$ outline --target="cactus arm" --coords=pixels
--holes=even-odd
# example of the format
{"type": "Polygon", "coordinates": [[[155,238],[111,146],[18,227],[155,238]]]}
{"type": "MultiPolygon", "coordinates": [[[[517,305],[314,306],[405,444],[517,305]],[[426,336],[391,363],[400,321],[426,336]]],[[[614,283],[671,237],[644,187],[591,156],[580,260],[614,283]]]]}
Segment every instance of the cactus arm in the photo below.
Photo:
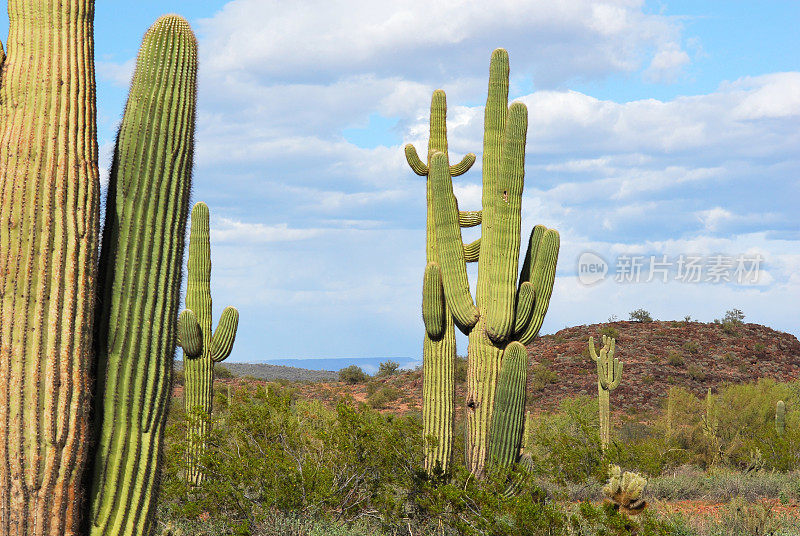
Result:
{"type": "Polygon", "coordinates": [[[415,148],[412,144],[407,144],[405,147],[405,154],[408,163],[414,173],[420,176],[426,176],[428,173],[428,166],[421,161],[415,148]]]}
{"type": "Polygon", "coordinates": [[[474,241],[468,244],[463,244],[465,262],[469,263],[472,262],[477,262],[479,259],[480,245],[481,239],[479,238],[474,241]]]}
{"type": "Polygon", "coordinates": [[[447,157],[442,153],[435,153],[432,158],[429,178],[433,189],[433,208],[435,224],[436,241],[438,248],[446,301],[459,328],[467,333],[478,322],[479,314],[471,296],[467,276],[463,245],[460,228],[458,224],[458,210],[457,203],[452,191],[452,184],[447,163],[447,157]]]}
{"type": "Polygon", "coordinates": [[[229,356],[232,351],[233,346],[238,325],[239,315],[238,310],[233,307],[226,307],[221,316],[217,327],[212,335],[210,358],[215,362],[219,362],[223,361],[229,356]]]}
{"type": "Polygon", "coordinates": [[[526,281],[521,284],[517,298],[517,301],[515,317],[515,332],[519,332],[523,330],[528,323],[532,312],[535,298],[535,290],[533,284],[526,281]]]}
{"type": "Polygon", "coordinates": [[[518,342],[512,342],[505,349],[503,353],[497,388],[495,394],[494,411],[492,415],[490,434],[490,460],[494,463],[505,467],[509,467],[518,460],[522,443],[525,420],[525,406],[528,356],[526,348],[518,342]]]}
{"type": "Polygon", "coordinates": [[[529,343],[538,333],[544,320],[552,293],[560,244],[560,238],[558,232],[553,229],[549,229],[543,234],[532,275],[532,284],[534,285],[535,299],[532,313],[526,329],[519,337],[519,341],[523,344],[529,343]]]}
{"type": "Polygon", "coordinates": [[[431,262],[426,266],[424,275],[423,288],[422,309],[423,321],[428,337],[435,341],[440,340],[444,334],[445,326],[445,317],[446,311],[442,281],[441,271],[436,263],[431,262]]]}
{"type": "MultiPolygon", "coordinates": [[[[521,200],[524,182],[525,141],[527,129],[527,109],[522,103],[513,103],[510,107],[503,136],[500,178],[494,182],[495,191],[490,193],[491,197],[489,202],[494,204],[492,212],[494,219],[493,224],[484,226],[485,231],[492,234],[490,252],[494,259],[489,274],[489,299],[486,314],[486,325],[487,335],[495,342],[505,341],[512,335],[515,324],[515,304],[520,243],[521,209],[521,200]]],[[[488,195],[484,191],[484,198],[488,195]]]]}
{"type": "Polygon", "coordinates": [[[595,346],[593,337],[591,336],[590,335],[589,342],[589,346],[590,356],[593,361],[597,362],[599,358],[598,354],[597,354],[595,346]]]}
{"type": "Polygon", "coordinates": [[[472,166],[476,159],[476,155],[473,153],[469,153],[465,155],[459,163],[450,166],[450,173],[452,177],[460,176],[467,172],[472,166]]]}
{"type": "Polygon", "coordinates": [[[476,226],[481,224],[481,219],[482,211],[459,211],[459,223],[460,227],[464,228],[468,228],[476,226]]]}
{"type": "Polygon", "coordinates": [[[177,335],[178,339],[177,344],[183,349],[186,356],[190,358],[195,358],[201,355],[203,348],[202,331],[195,315],[191,310],[186,309],[181,312],[178,321],[177,335]]]}
{"type": "Polygon", "coordinates": [[[532,271],[535,265],[536,256],[539,250],[542,238],[547,228],[543,225],[538,224],[534,226],[530,235],[519,278],[520,283],[527,281],[531,281],[532,271]]]}

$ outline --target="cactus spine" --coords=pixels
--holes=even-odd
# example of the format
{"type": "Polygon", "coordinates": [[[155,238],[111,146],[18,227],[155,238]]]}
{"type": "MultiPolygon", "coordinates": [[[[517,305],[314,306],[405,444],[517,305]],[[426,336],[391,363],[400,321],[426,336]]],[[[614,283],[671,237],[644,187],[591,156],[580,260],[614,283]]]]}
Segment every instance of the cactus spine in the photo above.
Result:
{"type": "MultiPolygon", "coordinates": [[[[426,246],[426,265],[423,284],[422,312],[425,329],[423,344],[423,433],[425,440],[425,467],[430,473],[436,469],[447,471],[451,462],[455,411],[455,385],[454,376],[456,348],[453,320],[445,301],[439,257],[434,227],[432,188],[429,172],[430,160],[433,154],[439,152],[447,154],[446,97],[444,91],[438,90],[433,93],[430,111],[430,133],[428,147],[427,164],[422,162],[413,146],[408,144],[405,149],[408,163],[414,172],[426,178],[427,221],[426,246]]],[[[458,164],[450,167],[450,173],[454,176],[465,173],[475,161],[475,155],[470,153],[458,164]]],[[[470,214],[465,216],[464,226],[471,226],[480,221],[480,215],[470,214]]]]}
{"type": "Polygon", "coordinates": [[[212,334],[212,304],[210,284],[211,266],[210,248],[209,209],[205,203],[199,202],[192,209],[189,247],[186,304],[187,309],[182,312],[178,322],[178,332],[179,344],[184,348],[184,404],[188,416],[187,481],[194,485],[199,485],[205,477],[200,462],[205,449],[213,398],[213,365],[226,359],[231,353],[238,324],[238,311],[230,306],[223,310],[218,326],[212,334]]]}
{"type": "Polygon", "coordinates": [[[10,28],[0,90],[0,293],[0,496],[0,535],[74,535],[78,529],[81,500],[81,480],[88,442],[89,376],[99,222],[99,181],[97,159],[93,27],[93,1],[8,0],[10,28]]]}
{"type": "Polygon", "coordinates": [[[603,345],[598,356],[595,348],[593,336],[589,338],[589,348],[591,357],[596,364],[598,379],[598,393],[599,415],[601,447],[605,450],[610,444],[611,437],[610,410],[610,392],[617,388],[621,379],[624,364],[614,357],[615,349],[615,339],[603,334],[602,339],[603,345]]]}
{"type": "Polygon", "coordinates": [[[145,33],[118,138],[110,178],[98,283],[100,298],[95,323],[96,330],[97,388],[94,423],[97,442],[90,491],[89,535],[149,535],[153,530],[160,447],[171,388],[172,361],[175,349],[175,322],[179,308],[183,253],[190,192],[196,95],[197,43],[187,21],[177,16],[164,16],[145,33]]]}
{"type": "Polygon", "coordinates": [[[785,432],[786,425],[785,416],[785,405],[784,401],[780,400],[776,403],[775,422],[775,426],[776,432],[778,436],[783,436],[785,432]]]}
{"type": "MultiPolygon", "coordinates": [[[[527,129],[527,108],[521,103],[508,104],[508,53],[502,49],[496,49],[491,58],[489,89],[485,114],[483,168],[483,198],[481,212],[460,212],[453,192],[452,179],[462,164],[450,167],[447,152],[436,150],[429,157],[429,181],[432,200],[433,226],[446,304],[456,325],[469,336],[467,402],[467,464],[475,474],[483,473],[489,453],[490,431],[501,364],[509,344],[516,341],[524,346],[538,333],[548,306],[553,284],[560,238],[556,231],[540,226],[534,227],[519,279],[517,273],[520,243],[521,199],[524,180],[525,141],[527,129]],[[479,262],[476,301],[470,294],[465,262],[479,262]],[[482,224],[481,239],[471,244],[463,245],[460,227],[482,224]]],[[[514,381],[520,382],[525,376],[517,374],[514,381]]],[[[512,389],[524,391],[524,385],[517,385],[512,389]]],[[[512,422],[523,421],[520,414],[512,422]]]]}
{"type": "Polygon", "coordinates": [[[491,421],[490,438],[490,454],[489,458],[491,462],[504,467],[510,466],[516,462],[522,450],[526,420],[525,407],[528,357],[526,347],[518,342],[512,342],[506,348],[502,363],[494,402],[495,408],[491,421]]]}

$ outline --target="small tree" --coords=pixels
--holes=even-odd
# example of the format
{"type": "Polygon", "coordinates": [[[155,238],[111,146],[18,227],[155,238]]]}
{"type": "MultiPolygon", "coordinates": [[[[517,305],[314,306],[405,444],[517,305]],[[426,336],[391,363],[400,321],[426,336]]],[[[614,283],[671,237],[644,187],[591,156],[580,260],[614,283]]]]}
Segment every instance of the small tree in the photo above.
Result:
{"type": "Polygon", "coordinates": [[[339,380],[352,385],[367,382],[368,376],[358,365],[351,365],[344,368],[339,371],[339,380]]]}
{"type": "Polygon", "coordinates": [[[642,323],[647,322],[652,322],[653,320],[649,312],[641,308],[635,310],[630,313],[630,320],[642,323]]]}
{"type": "Polygon", "coordinates": [[[726,311],[725,315],[723,319],[723,323],[742,324],[745,317],[745,314],[740,310],[735,308],[730,310],[726,311]]]}
{"type": "Polygon", "coordinates": [[[376,376],[379,377],[388,376],[396,374],[399,370],[400,366],[398,362],[392,361],[386,361],[379,364],[379,368],[376,376]]]}

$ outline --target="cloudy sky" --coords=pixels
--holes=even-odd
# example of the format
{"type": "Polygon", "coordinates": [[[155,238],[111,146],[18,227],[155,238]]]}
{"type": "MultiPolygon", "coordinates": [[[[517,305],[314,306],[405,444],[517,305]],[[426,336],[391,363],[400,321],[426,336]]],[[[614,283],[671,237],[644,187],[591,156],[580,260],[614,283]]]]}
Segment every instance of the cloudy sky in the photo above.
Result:
{"type": "Polygon", "coordinates": [[[393,357],[404,362],[420,357],[422,334],[420,307],[424,254],[425,184],[406,165],[401,147],[411,141],[424,153],[431,91],[443,87],[448,97],[451,159],[473,151],[480,156],[472,171],[456,180],[461,208],[479,209],[482,124],[490,53],[501,46],[511,54],[511,95],[529,106],[523,233],[539,222],[561,231],[562,246],[553,298],[543,332],[620,317],[641,306],[658,319],[694,318],[710,322],[736,306],[751,320],[800,335],[800,238],[797,207],[800,196],[800,125],[799,4],[795,2],[589,1],[540,2],[501,0],[490,10],[485,2],[409,0],[403,2],[230,0],[98,2],[95,26],[102,167],[106,169],[141,36],[159,14],[176,11],[189,19],[199,38],[201,55],[194,198],[208,203],[212,211],[213,293],[216,314],[230,303],[242,312],[233,361],[320,357],[393,357]],[[579,278],[579,259],[583,253],[609,272],[592,286],[579,278]],[[692,258],[701,271],[698,282],[679,269],[692,258]],[[742,277],[740,260],[758,271],[742,277]],[[641,266],[640,281],[634,281],[632,266],[641,266]]]}

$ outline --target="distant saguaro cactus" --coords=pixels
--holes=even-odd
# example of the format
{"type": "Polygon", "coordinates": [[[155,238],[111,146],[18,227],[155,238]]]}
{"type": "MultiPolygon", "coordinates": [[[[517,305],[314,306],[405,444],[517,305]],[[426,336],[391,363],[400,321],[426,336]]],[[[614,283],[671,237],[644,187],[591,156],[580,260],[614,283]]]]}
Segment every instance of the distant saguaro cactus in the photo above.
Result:
{"type": "Polygon", "coordinates": [[[139,536],[153,533],[161,445],[171,387],[172,364],[176,343],[175,320],[179,312],[182,268],[191,181],[196,95],[197,43],[188,23],[180,16],[170,15],[159,18],[144,36],[116,145],[110,178],[99,273],[99,305],[96,313],[94,342],[97,364],[97,390],[94,418],[96,444],[89,463],[93,466],[89,496],[90,515],[87,521],[90,536],[139,536]]]}
{"type": "Polygon", "coordinates": [[[598,379],[598,398],[601,447],[605,450],[610,444],[611,437],[610,392],[619,386],[621,379],[624,364],[614,357],[616,340],[603,334],[602,339],[603,345],[598,356],[595,348],[593,336],[589,338],[589,347],[591,358],[596,364],[598,379]]]}
{"type": "Polygon", "coordinates": [[[211,271],[209,209],[205,203],[199,202],[192,208],[188,262],[188,274],[186,298],[186,308],[181,314],[178,321],[178,331],[179,343],[184,351],[184,403],[188,418],[187,481],[194,485],[199,485],[205,476],[199,461],[205,450],[210,415],[212,411],[213,395],[213,365],[226,359],[232,351],[238,323],[239,313],[234,307],[226,307],[223,311],[216,329],[212,332],[212,304],[210,284],[211,271]]]}
{"type": "Polygon", "coordinates": [[[786,427],[785,413],[786,413],[784,401],[780,400],[776,403],[775,423],[775,427],[777,435],[780,436],[784,435],[786,427]]]}
{"type": "MultiPolygon", "coordinates": [[[[490,427],[493,419],[498,382],[506,351],[517,353],[520,349],[510,343],[517,342],[524,346],[537,335],[548,307],[553,285],[560,239],[556,231],[537,224],[531,235],[521,271],[517,276],[521,229],[521,201],[524,179],[525,142],[527,130],[527,108],[521,103],[508,104],[509,61],[506,50],[498,49],[493,52],[490,64],[489,92],[485,109],[482,210],[477,212],[460,212],[453,192],[452,177],[461,173],[467,158],[460,165],[450,166],[447,151],[433,147],[427,166],[420,161],[412,147],[406,146],[406,154],[413,169],[427,169],[429,189],[429,238],[431,234],[430,214],[446,307],[459,329],[469,335],[467,387],[467,464],[473,473],[482,475],[490,452],[490,427]],[[471,297],[465,263],[478,261],[478,276],[476,300],[471,297]],[[469,244],[463,244],[460,227],[482,224],[481,238],[469,244]]],[[[508,392],[523,393],[523,406],[526,374],[515,374],[507,377],[508,392]]],[[[514,428],[513,437],[495,436],[498,442],[520,445],[522,426],[514,428]]],[[[520,414],[507,422],[523,422],[524,416],[520,414]]],[[[515,399],[504,395],[503,400],[515,399]]],[[[498,452],[507,448],[498,446],[498,452]]]]}

